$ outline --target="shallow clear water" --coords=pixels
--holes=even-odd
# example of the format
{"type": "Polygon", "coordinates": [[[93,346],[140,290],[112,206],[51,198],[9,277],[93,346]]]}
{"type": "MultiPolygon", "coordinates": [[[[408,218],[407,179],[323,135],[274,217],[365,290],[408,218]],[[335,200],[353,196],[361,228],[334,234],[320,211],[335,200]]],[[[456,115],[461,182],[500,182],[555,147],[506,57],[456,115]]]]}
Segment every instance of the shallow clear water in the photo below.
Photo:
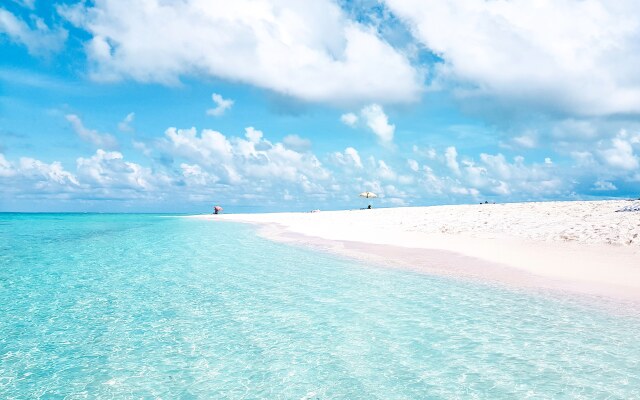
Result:
{"type": "Polygon", "coordinates": [[[46,215],[0,214],[0,398],[139,398],[190,399],[194,398],[335,399],[519,399],[530,398],[621,399],[640,398],[640,319],[630,316],[615,316],[571,302],[486,285],[365,266],[330,256],[271,242],[257,237],[250,227],[235,224],[147,215],[46,215]]]}

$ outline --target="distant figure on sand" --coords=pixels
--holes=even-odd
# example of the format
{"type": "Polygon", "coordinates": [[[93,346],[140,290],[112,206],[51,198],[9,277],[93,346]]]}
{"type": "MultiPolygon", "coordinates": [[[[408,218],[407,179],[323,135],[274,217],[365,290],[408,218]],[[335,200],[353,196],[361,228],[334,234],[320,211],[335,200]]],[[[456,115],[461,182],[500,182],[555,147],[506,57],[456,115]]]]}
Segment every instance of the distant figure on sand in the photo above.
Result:
{"type": "Polygon", "coordinates": [[[214,208],[214,214],[218,214],[224,209],[220,206],[216,205],[214,208]]]}
{"type": "Polygon", "coordinates": [[[367,208],[368,209],[372,209],[372,205],[370,203],[367,208]]]}

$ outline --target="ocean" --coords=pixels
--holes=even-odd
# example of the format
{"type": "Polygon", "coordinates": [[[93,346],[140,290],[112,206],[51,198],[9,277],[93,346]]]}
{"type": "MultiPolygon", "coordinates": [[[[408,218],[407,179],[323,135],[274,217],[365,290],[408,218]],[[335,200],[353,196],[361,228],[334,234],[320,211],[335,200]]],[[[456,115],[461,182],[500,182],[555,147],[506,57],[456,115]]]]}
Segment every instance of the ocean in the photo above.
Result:
{"type": "Polygon", "coordinates": [[[239,224],[159,215],[95,214],[0,214],[0,399],[162,398],[171,399],[640,399],[640,317],[563,296],[540,293],[368,265],[331,255],[270,241],[257,236],[253,227],[239,224]]]}

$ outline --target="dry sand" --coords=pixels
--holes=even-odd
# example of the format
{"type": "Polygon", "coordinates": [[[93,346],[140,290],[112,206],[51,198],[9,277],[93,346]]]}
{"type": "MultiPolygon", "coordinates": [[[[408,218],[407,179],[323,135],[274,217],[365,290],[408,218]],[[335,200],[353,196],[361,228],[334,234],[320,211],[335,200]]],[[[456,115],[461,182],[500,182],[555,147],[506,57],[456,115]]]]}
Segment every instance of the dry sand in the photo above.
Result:
{"type": "Polygon", "coordinates": [[[601,296],[640,300],[640,212],[614,212],[632,203],[628,201],[575,201],[571,202],[552,202],[413,207],[307,213],[251,214],[196,216],[202,218],[262,224],[262,234],[271,238],[308,245],[390,266],[415,269],[422,272],[475,278],[524,286],[561,289],[601,296]]]}

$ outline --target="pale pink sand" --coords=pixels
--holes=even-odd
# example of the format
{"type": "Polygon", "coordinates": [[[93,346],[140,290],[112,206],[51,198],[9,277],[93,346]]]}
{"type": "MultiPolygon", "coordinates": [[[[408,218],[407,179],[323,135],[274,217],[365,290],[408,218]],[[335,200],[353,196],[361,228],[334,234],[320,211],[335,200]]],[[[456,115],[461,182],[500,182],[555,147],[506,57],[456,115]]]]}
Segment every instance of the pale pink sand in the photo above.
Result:
{"type": "Polygon", "coordinates": [[[591,202],[556,202],[413,207],[309,213],[287,213],[202,216],[196,217],[262,224],[265,235],[272,238],[306,244],[381,263],[415,269],[424,272],[493,280],[521,285],[546,288],[551,287],[606,296],[640,299],[640,212],[617,213],[614,211],[630,203],[626,201],[603,201],[591,202]]]}

